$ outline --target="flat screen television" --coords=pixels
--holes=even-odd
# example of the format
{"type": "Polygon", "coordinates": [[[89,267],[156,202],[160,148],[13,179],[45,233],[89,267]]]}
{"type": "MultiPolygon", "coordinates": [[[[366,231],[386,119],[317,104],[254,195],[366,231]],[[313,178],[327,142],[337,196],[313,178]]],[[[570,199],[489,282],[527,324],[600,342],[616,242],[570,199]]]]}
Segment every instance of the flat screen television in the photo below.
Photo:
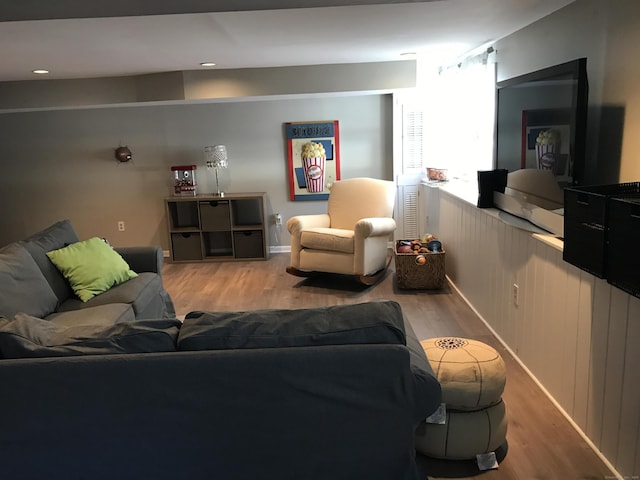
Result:
{"type": "Polygon", "coordinates": [[[510,172],[520,169],[530,168],[551,171],[561,188],[582,184],[585,168],[586,134],[586,122],[588,102],[588,83],[586,69],[586,58],[581,58],[502,81],[497,83],[496,146],[495,169],[506,169],[510,172]]]}

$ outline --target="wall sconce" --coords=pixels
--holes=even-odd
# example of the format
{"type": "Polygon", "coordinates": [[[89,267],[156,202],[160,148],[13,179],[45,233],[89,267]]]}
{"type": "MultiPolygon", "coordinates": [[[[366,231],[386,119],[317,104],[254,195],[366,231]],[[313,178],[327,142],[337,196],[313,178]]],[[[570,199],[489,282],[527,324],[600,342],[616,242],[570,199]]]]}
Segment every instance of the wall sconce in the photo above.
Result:
{"type": "Polygon", "coordinates": [[[227,150],[225,145],[216,145],[214,146],[206,146],[204,149],[205,152],[206,166],[208,170],[215,169],[216,187],[216,195],[223,197],[224,193],[219,190],[218,169],[228,167],[228,159],[227,150]]]}
{"type": "Polygon", "coordinates": [[[114,155],[117,160],[122,163],[126,163],[132,159],[132,153],[130,149],[126,146],[121,146],[117,148],[116,147],[114,155]]]}

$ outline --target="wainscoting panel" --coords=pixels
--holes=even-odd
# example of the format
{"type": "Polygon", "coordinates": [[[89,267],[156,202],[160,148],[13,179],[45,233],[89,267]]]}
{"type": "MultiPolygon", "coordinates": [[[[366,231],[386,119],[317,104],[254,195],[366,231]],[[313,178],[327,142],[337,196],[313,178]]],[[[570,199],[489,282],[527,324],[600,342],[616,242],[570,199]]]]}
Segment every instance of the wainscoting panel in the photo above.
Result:
{"type": "Polygon", "coordinates": [[[484,210],[441,189],[423,188],[422,209],[425,213],[426,230],[437,235],[443,242],[447,253],[446,264],[447,275],[471,305],[514,353],[579,428],[622,475],[631,476],[640,474],[640,309],[640,300],[563,261],[561,246],[504,222],[494,210],[484,210]]]}

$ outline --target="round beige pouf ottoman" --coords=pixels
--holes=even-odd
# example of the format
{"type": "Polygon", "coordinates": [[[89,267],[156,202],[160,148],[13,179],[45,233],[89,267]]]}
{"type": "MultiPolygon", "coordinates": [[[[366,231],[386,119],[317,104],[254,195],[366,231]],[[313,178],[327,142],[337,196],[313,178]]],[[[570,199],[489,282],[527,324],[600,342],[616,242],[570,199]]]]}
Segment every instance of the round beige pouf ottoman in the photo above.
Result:
{"type": "Polygon", "coordinates": [[[446,418],[439,419],[440,423],[422,422],[416,432],[416,449],[425,455],[437,458],[462,460],[475,458],[477,454],[491,453],[505,443],[507,426],[505,405],[501,398],[506,382],[506,374],[504,362],[498,352],[493,348],[481,342],[469,339],[450,337],[444,337],[425,340],[420,342],[442,388],[442,401],[446,408],[446,418]]]}

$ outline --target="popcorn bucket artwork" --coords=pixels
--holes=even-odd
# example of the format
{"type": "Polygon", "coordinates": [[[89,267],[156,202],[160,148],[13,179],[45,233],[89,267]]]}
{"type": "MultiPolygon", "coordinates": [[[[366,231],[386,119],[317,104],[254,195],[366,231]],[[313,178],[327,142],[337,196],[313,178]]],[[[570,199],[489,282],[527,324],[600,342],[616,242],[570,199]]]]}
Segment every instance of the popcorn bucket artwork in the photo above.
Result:
{"type": "Polygon", "coordinates": [[[303,146],[303,150],[301,155],[306,184],[307,191],[311,193],[319,193],[324,191],[325,187],[325,179],[326,157],[325,150],[321,143],[309,142],[303,146]]]}
{"type": "Polygon", "coordinates": [[[545,170],[553,170],[559,153],[560,153],[560,134],[554,130],[549,129],[540,132],[537,137],[536,142],[536,150],[538,166],[538,169],[545,170]]]}
{"type": "Polygon", "coordinates": [[[327,200],[333,182],[340,180],[339,129],[338,121],[292,122],[285,123],[289,172],[289,183],[290,199],[294,201],[327,200]]]}

